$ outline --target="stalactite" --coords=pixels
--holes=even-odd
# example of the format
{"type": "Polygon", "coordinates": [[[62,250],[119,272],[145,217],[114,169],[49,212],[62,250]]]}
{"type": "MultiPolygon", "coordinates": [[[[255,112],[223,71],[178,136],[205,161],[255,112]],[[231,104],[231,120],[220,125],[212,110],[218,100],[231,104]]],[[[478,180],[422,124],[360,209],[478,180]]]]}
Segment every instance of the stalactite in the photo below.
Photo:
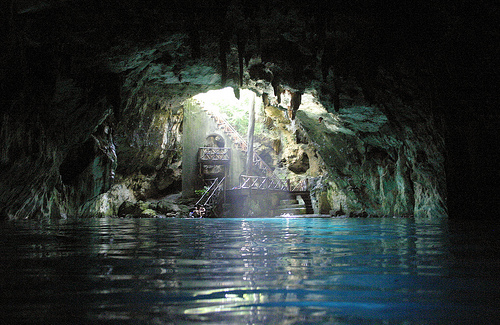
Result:
{"type": "Polygon", "coordinates": [[[247,175],[252,175],[253,149],[254,136],[255,120],[255,94],[253,94],[249,113],[248,137],[248,145],[247,156],[246,165],[245,172],[246,170],[247,175]]]}
{"type": "Polygon", "coordinates": [[[224,87],[227,81],[227,59],[226,55],[229,44],[226,32],[223,32],[220,37],[219,42],[219,58],[221,66],[221,83],[224,87]]]}
{"type": "Polygon", "coordinates": [[[335,70],[334,69],[333,82],[333,86],[334,90],[333,97],[334,109],[337,113],[340,109],[340,81],[338,76],[335,72],[337,71],[335,70]]]}
{"type": "Polygon", "coordinates": [[[195,26],[193,26],[192,30],[190,30],[189,34],[189,38],[191,50],[191,54],[193,59],[198,59],[202,56],[201,55],[200,34],[198,28],[195,26]]]}
{"type": "Polygon", "coordinates": [[[269,99],[269,95],[267,93],[263,93],[262,96],[262,100],[265,107],[269,106],[270,102],[269,99]]]}
{"type": "Polygon", "coordinates": [[[294,120],[295,118],[296,113],[299,108],[301,101],[302,94],[299,92],[291,92],[291,98],[289,110],[288,116],[289,114],[290,119],[294,120]]]}
{"type": "Polygon", "coordinates": [[[323,82],[327,83],[330,71],[332,71],[333,94],[333,98],[334,110],[338,112],[340,109],[340,94],[341,84],[339,74],[340,69],[340,65],[338,55],[338,50],[335,38],[331,37],[330,39],[324,41],[324,46],[323,55],[321,59],[321,70],[323,82]]]}
{"type": "Polygon", "coordinates": [[[246,38],[241,34],[243,33],[239,33],[237,36],[238,59],[239,69],[239,86],[242,87],[243,85],[243,75],[244,69],[243,64],[243,60],[245,52],[245,48],[246,38]]]}
{"type": "Polygon", "coordinates": [[[273,149],[277,155],[278,154],[279,154],[281,150],[282,146],[281,140],[279,139],[275,139],[274,141],[273,139],[272,147],[273,145],[273,149]]]}
{"type": "Polygon", "coordinates": [[[255,28],[256,39],[257,45],[258,54],[261,55],[262,53],[262,42],[261,31],[261,27],[258,25],[256,25],[255,28]]]}
{"type": "Polygon", "coordinates": [[[271,82],[271,84],[273,88],[274,94],[277,98],[278,105],[280,102],[281,104],[281,94],[282,90],[276,77],[275,76],[271,82]]]}

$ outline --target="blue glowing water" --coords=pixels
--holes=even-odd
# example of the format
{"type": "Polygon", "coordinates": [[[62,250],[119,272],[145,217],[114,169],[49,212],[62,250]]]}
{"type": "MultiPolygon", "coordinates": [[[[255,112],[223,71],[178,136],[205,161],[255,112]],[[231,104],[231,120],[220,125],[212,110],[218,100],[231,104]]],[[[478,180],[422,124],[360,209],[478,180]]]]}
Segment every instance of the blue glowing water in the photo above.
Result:
{"type": "Polygon", "coordinates": [[[32,222],[5,222],[0,224],[0,265],[2,305],[0,311],[3,322],[51,324],[73,323],[147,324],[489,324],[500,318],[500,301],[498,271],[500,264],[495,247],[479,233],[466,232],[466,227],[451,229],[447,222],[420,222],[410,219],[348,219],[276,218],[275,219],[84,219],[43,224],[32,222]]]}

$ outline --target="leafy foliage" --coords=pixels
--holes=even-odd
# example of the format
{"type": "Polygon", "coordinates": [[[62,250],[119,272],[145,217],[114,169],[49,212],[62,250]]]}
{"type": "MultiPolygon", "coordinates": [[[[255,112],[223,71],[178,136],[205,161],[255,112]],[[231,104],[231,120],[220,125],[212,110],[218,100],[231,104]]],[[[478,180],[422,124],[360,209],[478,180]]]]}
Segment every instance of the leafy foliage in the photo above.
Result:
{"type": "MultiPolygon", "coordinates": [[[[216,112],[225,118],[238,132],[241,136],[246,137],[248,129],[248,116],[252,102],[252,97],[256,95],[248,90],[241,90],[239,100],[234,97],[233,89],[229,88],[217,91],[209,92],[203,96],[198,97],[203,101],[203,106],[204,106],[216,112]]],[[[255,103],[256,107],[255,111],[256,117],[255,134],[263,133],[263,124],[258,122],[263,119],[262,104],[260,97],[255,96],[255,103]]]]}

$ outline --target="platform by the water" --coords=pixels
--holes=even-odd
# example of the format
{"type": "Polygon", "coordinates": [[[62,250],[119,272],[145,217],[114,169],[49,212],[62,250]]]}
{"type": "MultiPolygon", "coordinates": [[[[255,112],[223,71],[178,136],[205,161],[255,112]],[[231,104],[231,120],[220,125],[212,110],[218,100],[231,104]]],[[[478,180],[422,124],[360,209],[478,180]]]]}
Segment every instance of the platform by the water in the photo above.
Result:
{"type": "Polygon", "coordinates": [[[331,215],[327,214],[284,214],[280,215],[274,216],[274,218],[333,218],[331,215]]]}

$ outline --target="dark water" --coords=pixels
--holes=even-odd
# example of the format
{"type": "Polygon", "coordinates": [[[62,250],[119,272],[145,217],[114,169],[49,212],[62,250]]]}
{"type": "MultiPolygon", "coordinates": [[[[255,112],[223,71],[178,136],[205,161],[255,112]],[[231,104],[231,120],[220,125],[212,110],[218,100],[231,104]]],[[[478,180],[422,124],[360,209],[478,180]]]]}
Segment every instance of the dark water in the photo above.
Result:
{"type": "Polygon", "coordinates": [[[479,324],[491,324],[500,319],[499,269],[500,261],[496,255],[497,247],[479,231],[472,231],[464,224],[451,229],[448,223],[416,222],[410,219],[105,219],[62,221],[46,224],[31,222],[0,222],[0,246],[1,323],[78,324],[86,323],[133,324],[479,324]]]}

